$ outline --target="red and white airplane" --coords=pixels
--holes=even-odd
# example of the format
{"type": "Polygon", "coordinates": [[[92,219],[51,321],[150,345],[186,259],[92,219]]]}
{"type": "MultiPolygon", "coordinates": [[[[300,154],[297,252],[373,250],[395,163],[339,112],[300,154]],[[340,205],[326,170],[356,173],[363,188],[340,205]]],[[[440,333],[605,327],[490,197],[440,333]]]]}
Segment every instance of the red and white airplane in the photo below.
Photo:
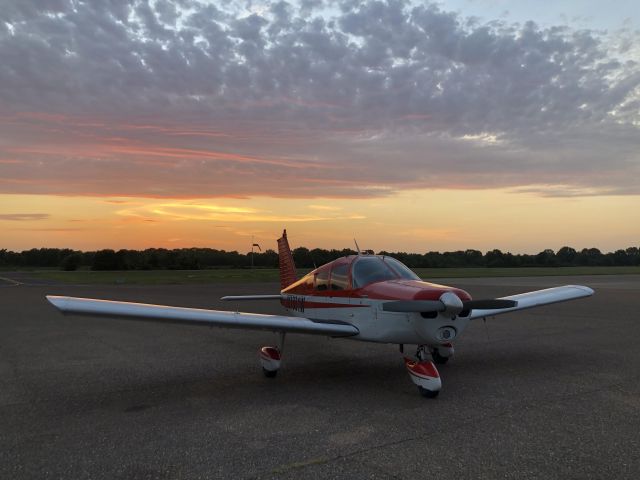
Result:
{"type": "Polygon", "coordinates": [[[398,344],[410,377],[422,395],[432,398],[437,396],[441,388],[441,379],[435,364],[445,364],[454,353],[453,342],[461,335],[472,320],[539,306],[590,296],[594,291],[586,286],[568,285],[524,293],[496,299],[475,300],[464,290],[422,281],[414,272],[397,260],[389,256],[360,254],[340,258],[318,268],[298,280],[285,230],[278,242],[281,286],[280,295],[226,296],[222,300],[279,300],[286,310],[295,317],[188,308],[59,296],[47,296],[48,300],[63,313],[170,322],[197,325],[273,331],[279,334],[277,346],[265,346],[260,349],[259,357],[265,376],[275,377],[280,367],[286,333],[304,333],[372,342],[398,344]]]}

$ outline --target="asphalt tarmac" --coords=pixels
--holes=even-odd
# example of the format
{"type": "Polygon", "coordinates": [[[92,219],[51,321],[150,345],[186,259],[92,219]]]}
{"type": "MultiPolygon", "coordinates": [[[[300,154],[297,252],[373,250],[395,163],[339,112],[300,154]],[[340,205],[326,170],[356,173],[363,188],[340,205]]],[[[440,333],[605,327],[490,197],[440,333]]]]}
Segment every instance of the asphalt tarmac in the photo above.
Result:
{"type": "Polygon", "coordinates": [[[46,293],[198,307],[282,313],[278,304],[269,302],[223,303],[217,299],[224,294],[276,293],[278,285],[122,286],[101,287],[28,285],[0,281],[0,478],[75,479],[264,478],[520,478],[640,478],[640,276],[556,277],[450,280],[479,298],[504,295],[561,284],[586,284],[597,290],[594,297],[474,322],[456,344],[456,356],[440,370],[444,388],[436,400],[422,398],[409,379],[396,347],[299,335],[288,335],[283,368],[276,379],[264,378],[256,360],[259,346],[275,344],[272,333],[62,316],[43,299],[46,293]]]}

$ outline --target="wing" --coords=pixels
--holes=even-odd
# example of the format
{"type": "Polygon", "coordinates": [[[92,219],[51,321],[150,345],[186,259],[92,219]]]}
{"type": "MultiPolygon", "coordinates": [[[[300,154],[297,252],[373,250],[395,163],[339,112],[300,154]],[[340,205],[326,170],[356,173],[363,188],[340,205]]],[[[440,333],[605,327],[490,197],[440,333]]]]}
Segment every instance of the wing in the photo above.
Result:
{"type": "Polygon", "coordinates": [[[591,296],[595,292],[590,288],[585,286],[573,285],[566,285],[552,288],[534,291],[500,298],[506,300],[513,300],[517,302],[517,306],[509,308],[493,309],[472,309],[470,316],[471,319],[482,318],[535,307],[591,296]]]}
{"type": "Polygon", "coordinates": [[[137,320],[155,321],[219,327],[324,335],[334,337],[344,337],[356,335],[360,332],[355,326],[347,323],[322,323],[303,318],[273,315],[233,312],[125,302],[60,296],[46,296],[47,300],[64,314],[71,314],[110,317],[137,320]]]}

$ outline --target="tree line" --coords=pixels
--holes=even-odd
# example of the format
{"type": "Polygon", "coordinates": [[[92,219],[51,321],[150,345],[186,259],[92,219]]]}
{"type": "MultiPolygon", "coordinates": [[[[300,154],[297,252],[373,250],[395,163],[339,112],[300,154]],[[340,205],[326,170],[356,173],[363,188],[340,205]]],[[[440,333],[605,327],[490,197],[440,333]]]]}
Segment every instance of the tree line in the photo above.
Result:
{"type": "MultiPolygon", "coordinates": [[[[192,270],[216,268],[248,268],[252,266],[263,268],[278,268],[278,253],[270,249],[263,252],[243,253],[206,248],[189,248],[173,249],[151,248],[140,251],[122,249],[117,251],[109,249],[85,252],[69,249],[47,248],[34,249],[16,252],[0,248],[0,268],[58,268],[69,271],[85,268],[93,270],[137,270],[178,269],[192,270]]],[[[537,254],[514,254],[496,249],[484,253],[471,249],[448,252],[407,253],[382,251],[377,253],[395,257],[412,268],[485,267],[548,267],[571,266],[640,266],[640,250],[637,246],[605,253],[596,248],[586,248],[579,250],[566,246],[556,251],[546,249],[537,254]]],[[[337,258],[357,253],[351,249],[335,250],[299,248],[293,250],[294,259],[297,267],[307,269],[322,265],[337,258]]]]}

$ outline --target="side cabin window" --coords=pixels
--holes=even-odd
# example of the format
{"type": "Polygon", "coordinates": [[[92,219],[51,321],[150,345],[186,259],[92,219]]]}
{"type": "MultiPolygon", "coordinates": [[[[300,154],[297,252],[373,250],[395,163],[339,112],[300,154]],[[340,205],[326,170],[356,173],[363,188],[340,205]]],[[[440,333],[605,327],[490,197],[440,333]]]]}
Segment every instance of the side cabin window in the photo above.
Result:
{"type": "Polygon", "coordinates": [[[325,269],[320,271],[315,274],[315,290],[320,291],[324,291],[328,290],[329,273],[329,269],[325,269]]]}
{"type": "Polygon", "coordinates": [[[349,263],[343,263],[334,267],[331,272],[331,276],[330,280],[329,289],[334,291],[341,290],[345,290],[349,288],[349,263]]]}
{"type": "Polygon", "coordinates": [[[360,257],[355,261],[353,269],[353,288],[360,288],[372,283],[388,280],[397,279],[398,275],[389,268],[389,266],[378,257],[360,257]]]}

